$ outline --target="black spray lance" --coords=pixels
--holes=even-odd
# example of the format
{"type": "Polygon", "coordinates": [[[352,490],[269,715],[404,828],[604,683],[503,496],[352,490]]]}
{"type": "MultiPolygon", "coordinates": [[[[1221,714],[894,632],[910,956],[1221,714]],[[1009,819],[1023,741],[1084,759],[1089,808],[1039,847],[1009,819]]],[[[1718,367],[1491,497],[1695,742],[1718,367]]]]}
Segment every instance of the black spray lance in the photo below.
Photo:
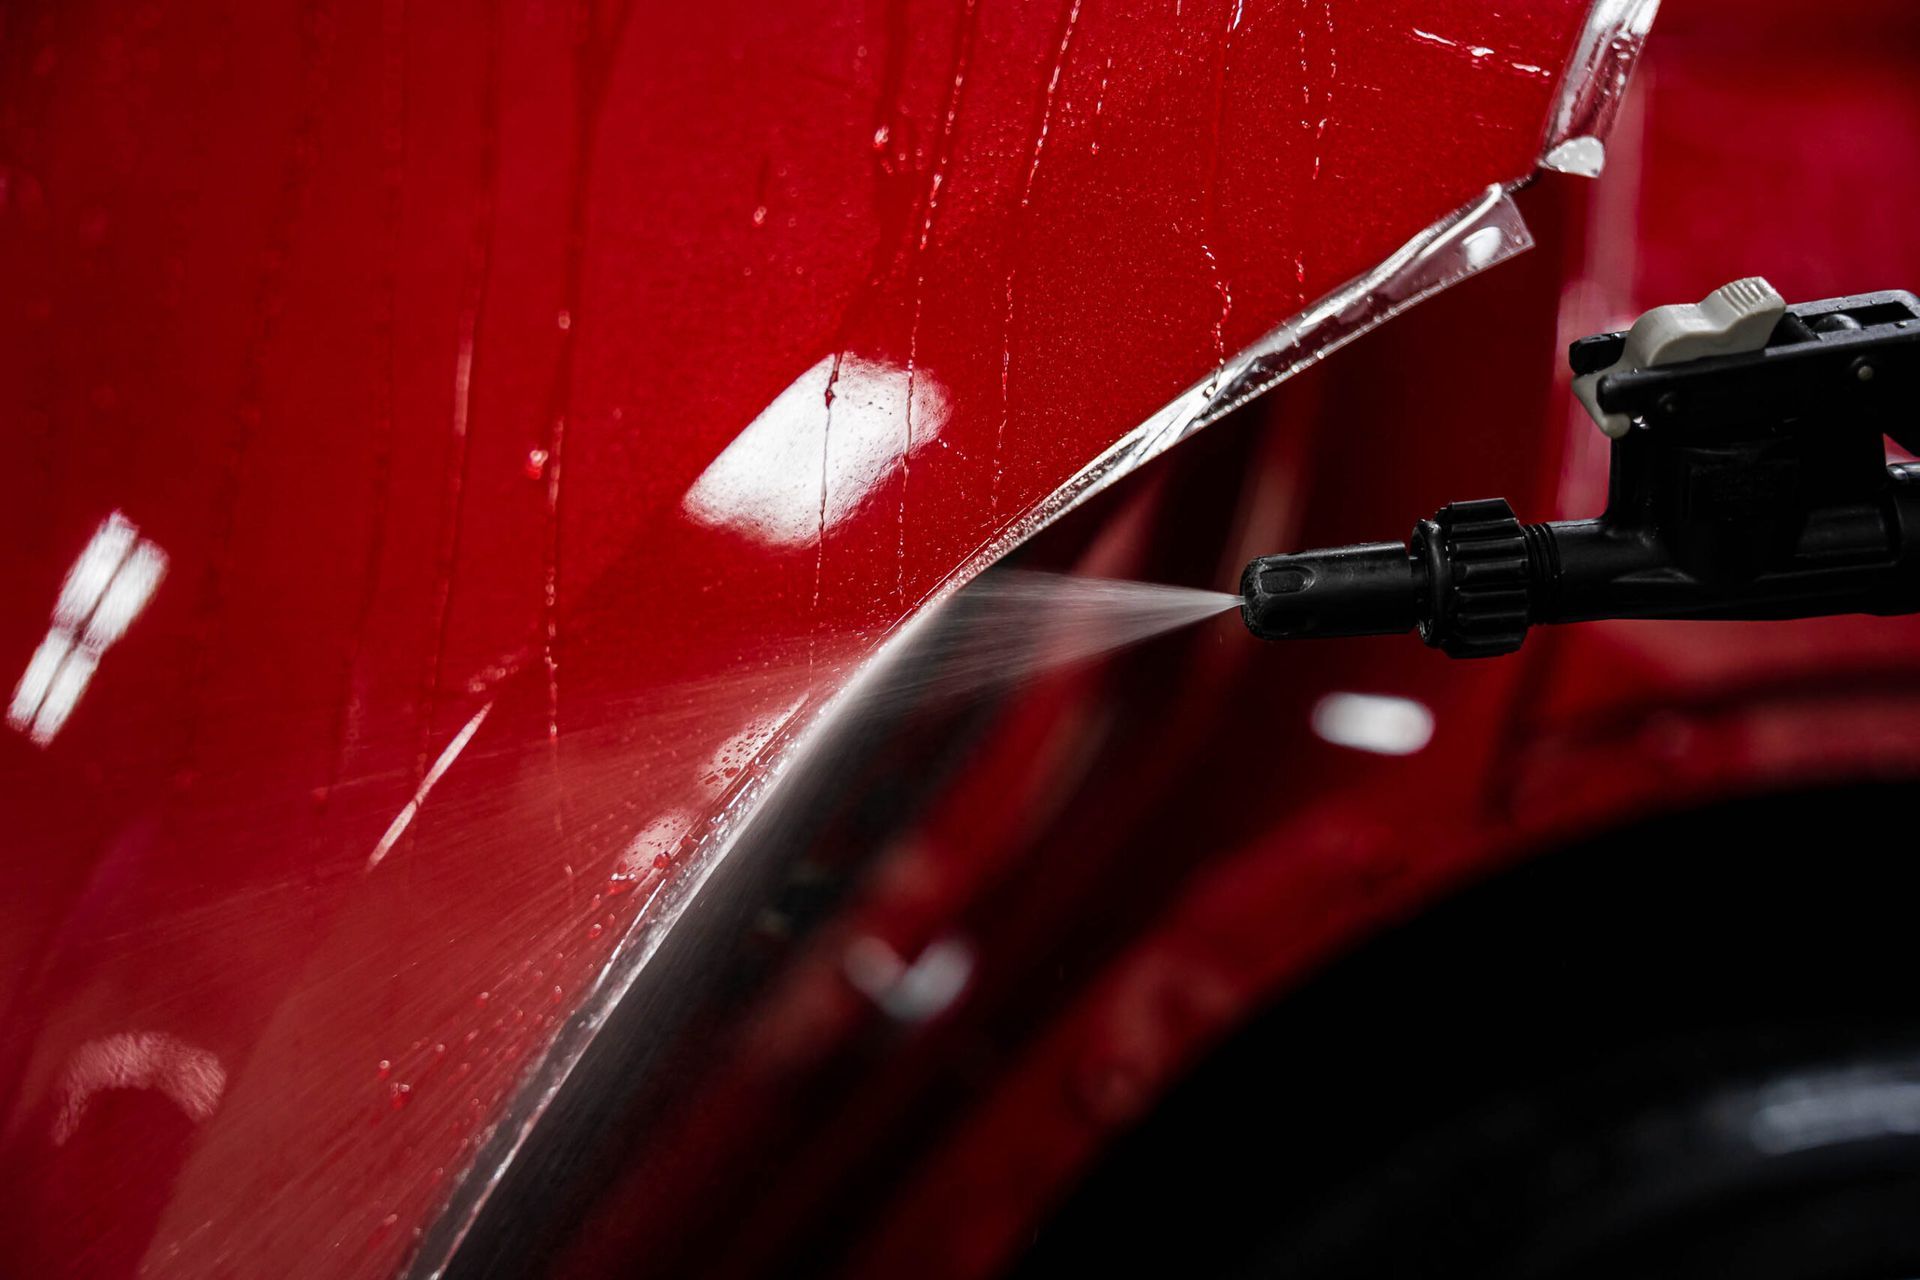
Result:
{"type": "Polygon", "coordinates": [[[1920,611],[1920,464],[1887,465],[1884,437],[1920,454],[1920,301],[1908,292],[1874,293],[1789,307],[1765,280],[1754,278],[1727,285],[1699,304],[1662,307],[1647,313],[1627,332],[1584,338],[1570,348],[1576,393],[1612,442],[1608,507],[1594,519],[1523,525],[1502,498],[1453,503],[1416,525],[1410,539],[1264,557],[1248,564],[1242,579],[1244,621],[1264,640],[1418,632],[1426,643],[1456,657],[1488,657],[1517,651],[1531,625],[1615,618],[1776,619],[1855,613],[1890,615],[1920,611]]]}

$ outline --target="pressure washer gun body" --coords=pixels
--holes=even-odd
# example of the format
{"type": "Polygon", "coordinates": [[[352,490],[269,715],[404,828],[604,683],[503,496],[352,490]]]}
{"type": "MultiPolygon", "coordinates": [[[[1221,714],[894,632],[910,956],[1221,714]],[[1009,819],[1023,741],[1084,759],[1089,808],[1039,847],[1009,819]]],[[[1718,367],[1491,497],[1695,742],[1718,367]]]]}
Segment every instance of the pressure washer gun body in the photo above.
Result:
{"type": "Polygon", "coordinates": [[[1243,617],[1254,634],[1269,639],[1395,634],[1417,629],[1426,643],[1456,657],[1498,656],[1519,649],[1531,625],[1615,618],[1776,619],[1855,613],[1890,615],[1920,611],[1920,463],[1888,465],[1883,436],[1920,455],[1920,300],[1905,292],[1874,293],[1788,307],[1763,279],[1731,283],[1696,306],[1663,307],[1646,314],[1629,331],[1586,338],[1571,346],[1576,393],[1612,442],[1608,508],[1596,519],[1523,525],[1502,498],[1454,503],[1416,525],[1409,543],[1375,543],[1255,559],[1243,574],[1243,617]]]}

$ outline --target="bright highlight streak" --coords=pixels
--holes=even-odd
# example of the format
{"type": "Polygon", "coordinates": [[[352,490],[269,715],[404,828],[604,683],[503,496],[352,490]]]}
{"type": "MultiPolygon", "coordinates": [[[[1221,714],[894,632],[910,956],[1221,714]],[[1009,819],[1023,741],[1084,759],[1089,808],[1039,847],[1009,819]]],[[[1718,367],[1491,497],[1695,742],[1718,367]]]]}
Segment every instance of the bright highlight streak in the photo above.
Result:
{"type": "Polygon", "coordinates": [[[113,576],[85,628],[84,643],[92,651],[101,652],[122,638],[133,621],[145,608],[164,575],[167,561],[165,555],[153,543],[144,541],[137,544],[122,563],[117,574],[113,576]]]}
{"type": "Polygon", "coordinates": [[[41,642],[16,688],[8,715],[9,724],[18,730],[27,731],[73,646],[71,635],[56,629],[41,642]]]}
{"type": "MultiPolygon", "coordinates": [[[[813,546],[821,532],[847,519],[896,468],[901,454],[901,424],[908,412],[909,378],[903,368],[851,355],[843,357],[833,389],[831,428],[824,408],[834,360],[824,358],[778,395],[710,464],[685,494],[681,509],[696,524],[727,529],[775,547],[813,546]]],[[[951,415],[948,392],[923,368],[912,378],[913,448],[917,451],[933,443],[951,415]]]]}
{"type": "Polygon", "coordinates": [[[1423,703],[1403,697],[1344,692],[1325,695],[1314,707],[1310,721],[1315,734],[1332,744],[1372,753],[1397,756],[1413,754],[1428,746],[1436,725],[1431,711],[1423,703]]]}
{"type": "Polygon", "coordinates": [[[156,544],[140,538],[138,529],[116,510],[102,522],[66,576],[56,603],[49,633],[36,650],[14,691],[7,715],[8,724],[44,748],[59,733],[91,681],[106,650],[119,641],[152,598],[166,572],[167,556],[156,544]]]}
{"type": "Polygon", "coordinates": [[[84,1043],[69,1060],[59,1084],[60,1103],[50,1133],[55,1146],[62,1146],[76,1135],[94,1095],[111,1090],[151,1090],[159,1092],[196,1123],[213,1115],[227,1084],[227,1072],[216,1055],[166,1032],[124,1032],[84,1043]]]}
{"type": "Polygon", "coordinates": [[[391,852],[419,812],[434,787],[464,750],[491,710],[493,703],[489,702],[476,713],[451,740],[425,775],[413,796],[396,815],[370,855],[365,869],[371,871],[391,852]]]}
{"type": "Polygon", "coordinates": [[[54,614],[54,626],[76,632],[94,610],[137,537],[137,529],[116,510],[101,524],[66,576],[54,614]]]}
{"type": "Polygon", "coordinates": [[[29,730],[31,738],[41,746],[46,746],[61,729],[93,677],[98,665],[98,653],[83,646],[71,652],[55,676],[29,730]]]}

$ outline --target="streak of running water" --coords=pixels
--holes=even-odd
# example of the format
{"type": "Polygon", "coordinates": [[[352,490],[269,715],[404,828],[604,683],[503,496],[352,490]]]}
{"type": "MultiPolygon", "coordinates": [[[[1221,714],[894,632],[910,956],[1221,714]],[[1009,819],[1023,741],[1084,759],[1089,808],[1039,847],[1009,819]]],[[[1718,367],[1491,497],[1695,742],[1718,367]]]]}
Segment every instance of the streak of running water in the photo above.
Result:
{"type": "Polygon", "coordinates": [[[941,606],[946,615],[939,640],[922,660],[886,684],[880,695],[888,700],[940,703],[1014,686],[1063,668],[1080,664],[1205,620],[1241,605],[1240,597],[1224,592],[1135,581],[1103,579],[1024,569],[990,569],[941,606]]]}

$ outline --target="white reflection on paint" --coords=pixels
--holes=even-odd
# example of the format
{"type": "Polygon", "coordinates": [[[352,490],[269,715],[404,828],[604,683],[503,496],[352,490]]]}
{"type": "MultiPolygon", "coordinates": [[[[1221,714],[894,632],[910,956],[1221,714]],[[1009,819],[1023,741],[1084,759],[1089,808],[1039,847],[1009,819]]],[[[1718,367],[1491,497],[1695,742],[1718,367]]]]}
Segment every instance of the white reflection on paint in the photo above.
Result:
{"type": "Polygon", "coordinates": [[[54,613],[54,626],[71,631],[79,630],[93,611],[137,538],[137,529],[116,510],[98,527],[65,578],[54,613]]]}
{"type": "Polygon", "coordinates": [[[687,810],[674,809],[656,816],[630,840],[620,859],[619,866],[623,871],[633,871],[650,865],[657,855],[673,856],[694,824],[694,815],[687,810]]]}
{"type": "Polygon", "coordinates": [[[167,556],[156,544],[140,537],[138,529],[117,510],[101,523],[65,578],[55,606],[51,627],[17,684],[7,715],[8,724],[41,746],[48,745],[61,730],[94,675],[105,651],[121,639],[152,597],[166,572],[167,556]]]}
{"type": "MultiPolygon", "coordinates": [[[[848,518],[899,463],[905,436],[909,378],[904,368],[847,354],[834,379],[832,357],[820,361],[775,398],[708,467],[685,494],[682,506],[692,520],[711,527],[727,528],[775,546],[812,546],[821,531],[848,518]],[[827,400],[829,379],[833,378],[831,407],[827,400]]],[[[951,408],[946,388],[921,368],[913,378],[913,448],[917,451],[940,434],[951,408]]]]}
{"type": "Polygon", "coordinates": [[[946,937],[929,944],[910,965],[885,941],[869,934],[853,939],[843,956],[843,971],[849,982],[897,1022],[924,1022],[949,1009],[965,988],[974,970],[973,948],[958,938],[946,937]]]}
{"type": "Polygon", "coordinates": [[[370,855],[365,869],[371,871],[388,855],[402,837],[441,778],[464,750],[491,710],[493,703],[489,702],[480,709],[450,741],[425,775],[413,795],[397,814],[370,855]]]}
{"type": "Polygon", "coordinates": [[[714,749],[700,778],[701,783],[711,792],[718,793],[726,790],[764,748],[798,708],[804,699],[794,699],[779,711],[753,719],[742,729],[725,740],[714,749]]]}
{"type": "Polygon", "coordinates": [[[213,1114],[228,1082],[226,1070],[216,1055],[165,1032],[125,1032],[84,1043],[69,1060],[58,1085],[59,1101],[50,1133],[55,1146],[63,1145],[76,1134],[94,1095],[109,1089],[142,1089],[158,1091],[194,1121],[203,1121],[213,1114]]]}
{"type": "Polygon", "coordinates": [[[133,621],[146,606],[165,573],[167,560],[165,555],[153,542],[142,540],[134,546],[111,579],[86,625],[84,633],[86,646],[97,653],[121,639],[133,621]]]}
{"type": "Polygon", "coordinates": [[[610,878],[608,888],[610,894],[626,893],[638,889],[648,893],[659,884],[675,856],[682,851],[683,844],[694,823],[694,815],[688,811],[676,809],[657,815],[634,836],[622,853],[610,878]]]}
{"type": "Polygon", "coordinates": [[[1434,729],[1434,716],[1424,704],[1405,697],[1344,692],[1325,695],[1314,707],[1310,722],[1315,733],[1328,742],[1358,750],[1387,755],[1407,755],[1420,751],[1430,742],[1434,729]]]}

